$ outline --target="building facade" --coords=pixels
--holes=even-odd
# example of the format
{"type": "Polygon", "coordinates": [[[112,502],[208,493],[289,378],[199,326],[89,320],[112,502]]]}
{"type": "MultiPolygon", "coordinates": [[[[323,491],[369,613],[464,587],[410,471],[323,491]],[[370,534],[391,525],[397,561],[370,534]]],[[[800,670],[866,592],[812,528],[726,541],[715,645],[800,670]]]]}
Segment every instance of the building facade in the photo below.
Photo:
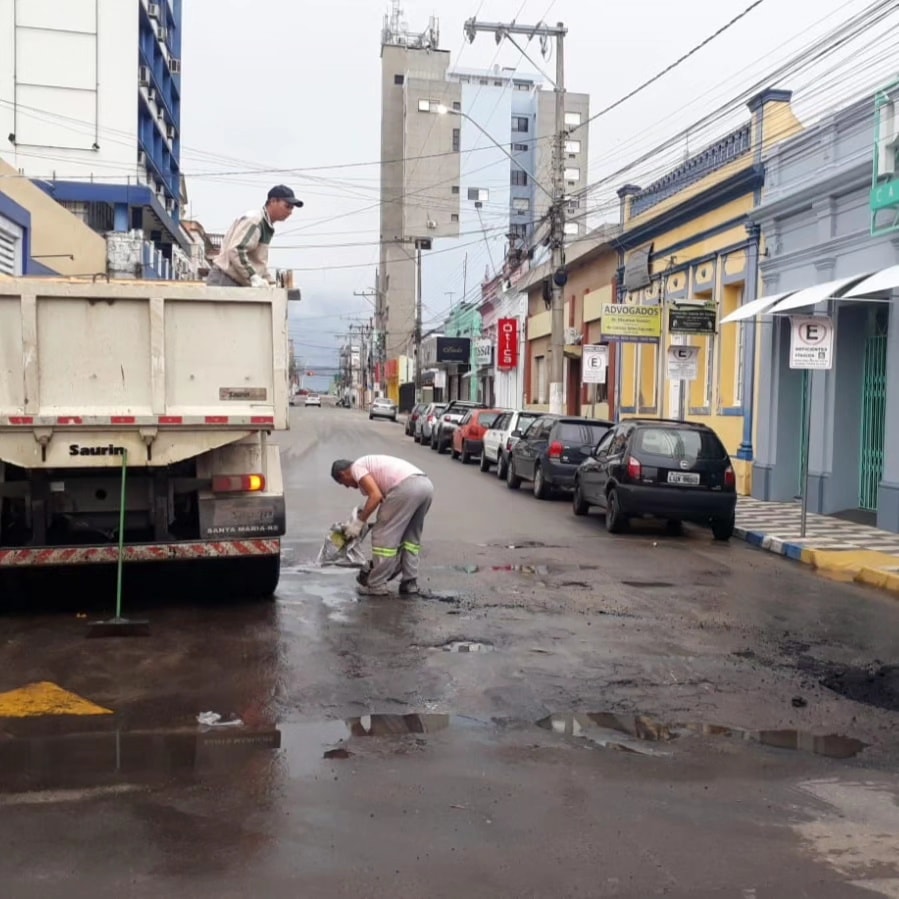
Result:
{"type": "Polygon", "coordinates": [[[189,244],[179,225],[182,196],[180,157],[181,0],[68,0],[63,5],[46,0],[0,0],[0,97],[0,131],[5,137],[0,156],[41,186],[44,191],[99,234],[110,234],[110,266],[115,275],[127,277],[177,277],[189,274],[189,244]]]}
{"type": "MultiPolygon", "coordinates": [[[[808,440],[808,501],[811,512],[844,514],[894,532],[899,531],[899,332],[892,320],[899,281],[899,231],[896,227],[878,228],[873,220],[872,164],[875,134],[875,101],[873,97],[835,113],[797,137],[773,149],[766,159],[767,176],[761,204],[752,216],[761,227],[765,250],[761,263],[763,315],[756,320],[723,327],[753,329],[759,352],[755,452],[752,493],[758,499],[787,501],[802,495],[801,455],[804,438],[808,440]],[[832,369],[809,371],[791,368],[791,315],[831,315],[835,326],[832,369]],[[866,277],[882,272],[873,282],[866,277]]],[[[899,223],[899,182],[895,177],[899,139],[894,126],[880,149],[880,161],[889,163],[883,186],[895,186],[894,202],[881,208],[899,223]]],[[[895,123],[899,90],[894,88],[891,103],[895,123]]]]}
{"type": "Polygon", "coordinates": [[[719,328],[720,320],[757,296],[759,233],[750,220],[764,183],[764,151],[802,130],[791,109],[789,91],[766,90],[748,102],[750,118],[744,125],[691,157],[645,189],[631,184],[620,188],[622,233],[618,239],[621,266],[617,278],[619,311],[603,318],[602,336],[620,345],[620,364],[616,373],[617,408],[620,416],[680,418],[705,422],[717,432],[735,461],[738,490],[745,494],[751,491],[753,344],[743,326],[719,328]],[[676,380],[668,376],[669,353],[675,346],[692,355],[692,377],[676,380]]]}

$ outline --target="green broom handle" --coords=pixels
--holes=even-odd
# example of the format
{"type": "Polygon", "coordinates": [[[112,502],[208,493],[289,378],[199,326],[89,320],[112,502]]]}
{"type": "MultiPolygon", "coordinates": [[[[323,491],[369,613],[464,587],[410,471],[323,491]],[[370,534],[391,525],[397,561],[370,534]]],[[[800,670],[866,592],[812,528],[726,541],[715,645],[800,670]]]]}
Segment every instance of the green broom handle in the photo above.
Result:
{"type": "Polygon", "coordinates": [[[127,450],[123,449],[122,461],[121,490],[119,521],[117,572],[116,603],[116,619],[121,617],[122,584],[123,566],[126,489],[127,450]]]}

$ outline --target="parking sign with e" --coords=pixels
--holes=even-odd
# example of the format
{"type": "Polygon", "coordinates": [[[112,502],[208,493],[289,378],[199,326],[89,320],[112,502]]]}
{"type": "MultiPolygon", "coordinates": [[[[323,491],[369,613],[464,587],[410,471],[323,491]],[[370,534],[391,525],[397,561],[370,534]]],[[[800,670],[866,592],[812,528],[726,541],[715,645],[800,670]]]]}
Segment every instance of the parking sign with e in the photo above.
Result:
{"type": "Polygon", "coordinates": [[[791,345],[790,368],[795,369],[817,369],[828,370],[832,368],[834,336],[834,321],[828,316],[791,316],[791,345]]]}

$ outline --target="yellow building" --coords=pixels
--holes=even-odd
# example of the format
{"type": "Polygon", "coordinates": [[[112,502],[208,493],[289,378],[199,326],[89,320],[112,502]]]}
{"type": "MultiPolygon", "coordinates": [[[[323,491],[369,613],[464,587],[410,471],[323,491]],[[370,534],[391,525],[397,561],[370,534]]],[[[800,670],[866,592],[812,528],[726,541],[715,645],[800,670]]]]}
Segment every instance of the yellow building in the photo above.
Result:
{"type": "Polygon", "coordinates": [[[703,421],[718,433],[734,460],[739,493],[750,493],[754,351],[741,326],[717,327],[722,318],[756,296],[758,277],[759,229],[750,221],[764,179],[763,150],[797,133],[802,128],[790,109],[790,92],[768,89],[748,102],[751,118],[745,125],[686,161],[645,189],[629,184],[620,189],[622,228],[619,245],[618,303],[627,308],[604,308],[602,337],[611,341],[630,330],[630,336],[622,338],[616,388],[620,417],[648,416],[703,421]],[[691,380],[674,380],[675,363],[691,380]],[[679,347],[680,361],[670,362],[673,347],[679,347]],[[633,306],[651,307],[636,315],[633,306]]]}
{"type": "Polygon", "coordinates": [[[16,169],[0,159],[0,273],[11,275],[59,275],[88,277],[106,272],[106,241],[32,182],[20,175],[16,169]]]}

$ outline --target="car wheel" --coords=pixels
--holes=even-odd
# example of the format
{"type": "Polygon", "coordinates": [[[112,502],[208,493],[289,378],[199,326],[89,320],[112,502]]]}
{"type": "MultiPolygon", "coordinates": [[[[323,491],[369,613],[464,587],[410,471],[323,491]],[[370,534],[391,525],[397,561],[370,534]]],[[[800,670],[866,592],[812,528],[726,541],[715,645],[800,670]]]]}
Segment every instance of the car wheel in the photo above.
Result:
{"type": "Polygon", "coordinates": [[[442,435],[438,435],[437,442],[437,448],[436,450],[439,455],[445,454],[449,445],[442,439],[442,435]]]}
{"type": "Polygon", "coordinates": [[[466,449],[466,445],[464,440],[462,446],[462,451],[460,455],[460,459],[462,464],[466,465],[470,464],[471,458],[470,452],[466,449]]]}
{"type": "Polygon", "coordinates": [[[436,437],[432,434],[429,445],[431,450],[437,452],[437,446],[436,437]]]}
{"type": "Polygon", "coordinates": [[[612,488],[609,492],[607,498],[606,516],[605,516],[607,532],[615,534],[622,533],[626,528],[627,522],[622,513],[616,488],[612,488]]]}
{"type": "Polygon", "coordinates": [[[482,450],[479,463],[479,470],[482,472],[489,472],[490,466],[491,464],[485,453],[483,449],[482,450]]]}
{"type": "Polygon", "coordinates": [[[451,459],[455,460],[459,458],[459,454],[451,444],[450,449],[451,459]]]}
{"type": "Polygon", "coordinates": [[[666,520],[666,532],[671,536],[680,536],[683,532],[683,523],[681,520],[673,519],[666,520]]]}
{"type": "Polygon", "coordinates": [[[521,484],[521,478],[515,475],[512,461],[510,460],[507,467],[506,478],[506,484],[508,489],[513,490],[518,489],[521,484]]]}
{"type": "Polygon", "coordinates": [[[577,516],[584,516],[589,513],[590,505],[584,500],[581,487],[580,482],[576,480],[572,501],[573,513],[577,516]]]}
{"type": "Polygon", "coordinates": [[[498,479],[505,480],[507,476],[508,468],[508,463],[502,453],[499,453],[497,459],[497,471],[496,471],[498,479]]]}
{"type": "Polygon", "coordinates": [[[370,414],[369,417],[369,419],[370,421],[374,419],[374,416],[370,414]]]}
{"type": "Polygon", "coordinates": [[[728,519],[720,519],[713,521],[712,526],[713,537],[717,541],[727,542],[733,535],[735,527],[735,519],[733,516],[728,519]]]}
{"type": "Polygon", "coordinates": [[[533,493],[536,498],[542,500],[548,499],[551,493],[552,488],[545,480],[542,470],[542,466],[537,465],[535,469],[535,474],[533,484],[533,493]]]}

